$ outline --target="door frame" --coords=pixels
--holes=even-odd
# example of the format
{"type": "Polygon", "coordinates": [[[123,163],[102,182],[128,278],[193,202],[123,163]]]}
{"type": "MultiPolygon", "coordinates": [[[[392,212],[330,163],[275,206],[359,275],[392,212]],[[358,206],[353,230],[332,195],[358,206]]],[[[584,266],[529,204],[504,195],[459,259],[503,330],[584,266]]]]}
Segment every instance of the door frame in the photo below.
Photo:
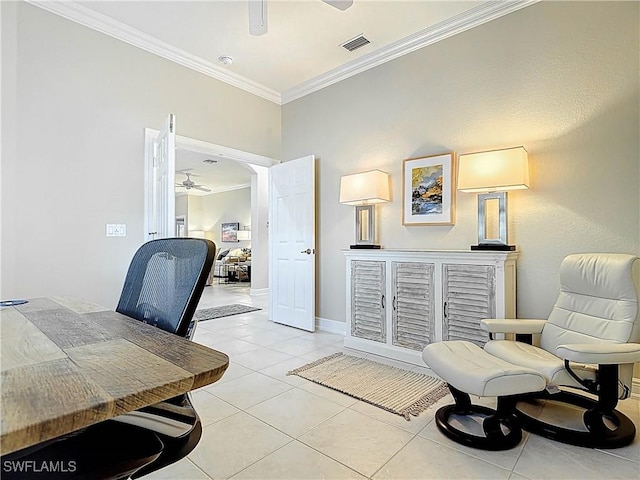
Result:
{"type": "MultiPolygon", "coordinates": [[[[209,155],[222,157],[242,163],[247,167],[251,175],[252,270],[251,295],[269,294],[268,259],[268,173],[269,167],[282,162],[272,158],[175,134],[175,147],[209,155]]],[[[148,213],[151,206],[152,185],[153,179],[149,178],[150,167],[153,161],[153,154],[154,142],[160,132],[155,129],[145,128],[145,167],[144,190],[145,201],[144,206],[144,238],[148,239],[149,226],[148,221],[148,213]]]]}

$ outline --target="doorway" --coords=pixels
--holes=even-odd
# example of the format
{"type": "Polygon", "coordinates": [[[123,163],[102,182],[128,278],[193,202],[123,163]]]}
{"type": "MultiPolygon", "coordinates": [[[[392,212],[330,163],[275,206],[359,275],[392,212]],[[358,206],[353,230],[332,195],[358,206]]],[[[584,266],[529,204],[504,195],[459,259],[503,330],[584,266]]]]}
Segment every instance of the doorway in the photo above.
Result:
{"type": "MultiPolygon", "coordinates": [[[[232,162],[249,173],[249,184],[242,187],[250,190],[250,223],[242,225],[246,231],[250,224],[251,246],[251,286],[250,291],[251,295],[267,294],[269,290],[268,263],[268,216],[269,188],[269,167],[281,162],[271,158],[187,137],[175,135],[175,147],[177,151],[189,152],[193,154],[199,154],[213,161],[218,160],[221,164],[225,162],[232,162]]],[[[145,132],[145,160],[149,165],[153,160],[153,145],[159,131],[147,128],[145,132]]],[[[175,183],[182,183],[187,176],[178,174],[175,179],[175,183]]],[[[146,186],[148,192],[154,187],[148,183],[152,180],[146,179],[146,186]]],[[[196,176],[190,175],[195,184],[202,185],[196,176]]],[[[189,218],[185,217],[186,230],[189,231],[189,218]]],[[[216,242],[219,252],[222,245],[216,242]]],[[[207,237],[207,231],[202,231],[203,236],[207,237]]],[[[199,193],[207,194],[211,193],[200,190],[199,193]]]]}

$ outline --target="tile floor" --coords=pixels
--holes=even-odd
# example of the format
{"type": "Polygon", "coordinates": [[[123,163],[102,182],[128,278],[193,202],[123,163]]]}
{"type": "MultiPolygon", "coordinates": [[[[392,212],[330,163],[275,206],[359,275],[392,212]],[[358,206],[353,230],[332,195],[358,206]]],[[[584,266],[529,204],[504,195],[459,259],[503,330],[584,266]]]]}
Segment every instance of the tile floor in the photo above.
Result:
{"type": "MultiPolygon", "coordinates": [[[[247,285],[208,286],[200,302],[200,308],[235,303],[249,304],[260,307],[260,311],[202,322],[198,325],[195,341],[227,353],[231,360],[229,369],[219,382],[194,392],[192,398],[204,426],[203,437],[194,451],[180,462],[145,477],[151,479],[400,479],[606,479],[640,479],[640,438],[626,448],[606,451],[574,447],[526,434],[520,446],[505,452],[485,452],[460,446],[442,436],[432,420],[436,408],[453,400],[449,397],[410,421],[298,377],[284,375],[287,371],[332,353],[343,351],[342,336],[324,332],[309,333],[267,321],[267,296],[250,297],[247,285]]],[[[640,401],[633,399],[620,402],[619,408],[640,426],[640,401]]],[[[406,368],[431,374],[427,369],[397,362],[389,362],[406,368]]]]}

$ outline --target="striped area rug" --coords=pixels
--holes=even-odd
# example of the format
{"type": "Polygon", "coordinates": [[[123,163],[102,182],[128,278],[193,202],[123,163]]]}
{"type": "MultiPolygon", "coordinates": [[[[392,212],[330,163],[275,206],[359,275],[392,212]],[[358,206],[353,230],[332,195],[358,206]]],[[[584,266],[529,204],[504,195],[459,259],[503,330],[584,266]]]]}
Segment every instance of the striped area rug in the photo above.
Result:
{"type": "Polygon", "coordinates": [[[341,353],[336,353],[288,372],[287,375],[295,375],[341,392],[410,420],[411,415],[416,416],[431,406],[449,392],[445,382],[424,374],[409,371],[341,353]]]}
{"type": "Polygon", "coordinates": [[[194,318],[200,321],[204,321],[223,317],[241,314],[261,310],[260,308],[238,304],[230,304],[216,307],[198,310],[195,313],[194,318]]]}

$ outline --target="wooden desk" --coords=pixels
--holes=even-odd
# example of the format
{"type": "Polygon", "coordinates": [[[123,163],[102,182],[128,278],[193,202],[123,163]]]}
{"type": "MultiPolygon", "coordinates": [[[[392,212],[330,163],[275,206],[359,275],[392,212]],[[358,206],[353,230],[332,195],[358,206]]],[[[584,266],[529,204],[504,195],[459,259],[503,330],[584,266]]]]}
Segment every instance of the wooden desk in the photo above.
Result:
{"type": "Polygon", "coordinates": [[[217,381],[228,367],[227,355],[150,326],[100,306],[60,297],[32,299],[24,305],[0,308],[0,355],[1,383],[0,454],[6,454],[145,406],[153,404],[217,381]]]}

